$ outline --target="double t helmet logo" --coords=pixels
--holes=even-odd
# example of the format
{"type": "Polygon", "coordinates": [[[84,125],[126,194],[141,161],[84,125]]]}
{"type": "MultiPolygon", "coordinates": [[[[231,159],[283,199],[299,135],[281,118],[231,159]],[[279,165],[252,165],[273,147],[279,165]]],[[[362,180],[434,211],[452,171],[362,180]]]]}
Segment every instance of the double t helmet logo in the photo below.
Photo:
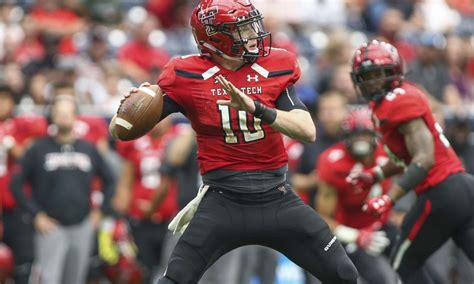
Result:
{"type": "Polygon", "coordinates": [[[218,12],[218,8],[217,6],[213,6],[206,9],[201,10],[198,15],[199,19],[203,25],[206,29],[206,35],[211,36],[217,33],[217,31],[214,26],[213,24],[215,19],[218,12]]]}

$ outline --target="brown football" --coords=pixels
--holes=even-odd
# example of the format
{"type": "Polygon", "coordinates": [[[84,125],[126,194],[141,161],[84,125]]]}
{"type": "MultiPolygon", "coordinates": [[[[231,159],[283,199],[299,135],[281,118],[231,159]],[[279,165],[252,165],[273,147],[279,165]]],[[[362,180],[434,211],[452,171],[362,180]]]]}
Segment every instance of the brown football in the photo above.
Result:
{"type": "Polygon", "coordinates": [[[115,122],[115,129],[117,136],[120,140],[126,141],[136,139],[142,136],[152,129],[159,121],[162,112],[163,104],[162,92],[158,85],[153,85],[146,87],[143,86],[138,89],[138,92],[134,93],[123,101],[118,110],[115,122]]]}

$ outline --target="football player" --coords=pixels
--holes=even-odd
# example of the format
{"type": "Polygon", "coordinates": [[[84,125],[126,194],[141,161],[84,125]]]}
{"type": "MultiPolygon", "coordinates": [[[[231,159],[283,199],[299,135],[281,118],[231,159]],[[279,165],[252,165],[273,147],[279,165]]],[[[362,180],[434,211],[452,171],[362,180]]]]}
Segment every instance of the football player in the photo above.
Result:
{"type": "Polygon", "coordinates": [[[474,201],[474,178],[465,172],[460,162],[443,133],[441,126],[435,120],[428,103],[427,95],[419,88],[404,80],[402,61],[396,48],[387,43],[375,40],[356,49],[353,59],[352,68],[352,79],[357,90],[366,98],[373,113],[372,118],[391,161],[384,166],[379,166],[349,176],[350,181],[357,186],[367,187],[390,176],[401,174],[395,183],[390,188],[387,194],[369,199],[365,206],[366,212],[378,215],[389,211],[397,200],[408,192],[414,190],[418,196],[416,203],[407,214],[403,222],[401,235],[392,256],[392,264],[404,283],[425,283],[417,277],[423,277],[420,268],[430,255],[451,237],[473,262],[474,260],[474,212],[472,208],[474,201]]]}
{"type": "Polygon", "coordinates": [[[174,131],[171,127],[171,118],[167,119],[156,126],[147,134],[134,141],[117,141],[117,150],[123,159],[120,177],[118,181],[114,203],[117,210],[126,215],[129,219],[131,232],[135,240],[138,250],[138,260],[144,267],[143,283],[150,283],[154,271],[160,264],[160,258],[168,224],[177,211],[177,196],[175,183],[169,177],[161,175],[160,170],[164,157],[165,148],[174,135],[174,131]]]}
{"type": "Polygon", "coordinates": [[[47,124],[41,117],[33,115],[26,115],[13,117],[14,103],[14,94],[12,89],[6,85],[1,84],[0,87],[0,187],[1,213],[4,224],[4,231],[3,240],[11,249],[13,253],[15,262],[14,277],[15,283],[21,284],[25,284],[29,283],[32,265],[34,259],[33,234],[34,230],[31,221],[31,216],[19,208],[13,196],[9,185],[15,162],[19,158],[35,139],[46,133],[47,124]]]}
{"type": "Polygon", "coordinates": [[[350,112],[343,121],[342,126],[345,136],[344,140],[332,146],[323,152],[317,162],[317,173],[321,182],[318,190],[316,208],[321,215],[327,222],[337,237],[345,246],[349,256],[353,261],[361,276],[367,283],[396,283],[396,276],[387,259],[382,254],[390,243],[390,239],[394,239],[397,231],[394,225],[390,226],[387,222],[389,211],[379,218],[362,211],[362,207],[368,198],[379,196],[387,192],[391,181],[387,179],[370,187],[355,187],[343,178],[354,172],[358,172],[385,164],[388,159],[384,152],[383,148],[376,140],[376,135],[369,115],[369,111],[365,108],[359,108],[350,112]]]}
{"type": "MultiPolygon", "coordinates": [[[[186,115],[195,131],[198,145],[198,156],[203,183],[197,197],[180,212],[170,225],[173,230],[184,232],[171,256],[164,276],[158,283],[196,283],[207,268],[226,252],[238,247],[251,244],[259,244],[273,248],[283,253],[296,263],[326,283],[356,283],[357,271],[341,245],[322,218],[298,198],[286,182],[287,158],[281,133],[304,142],[314,142],[316,134],[314,124],[306,108],[296,95],[293,86],[300,76],[300,72],[295,55],[285,50],[271,48],[270,34],[264,30],[262,15],[248,0],[202,0],[192,13],[191,26],[201,54],[185,56],[173,59],[166,65],[158,80],[158,84],[165,94],[162,117],[178,111],[186,115]]],[[[110,125],[113,134],[115,120],[110,125]]]]}

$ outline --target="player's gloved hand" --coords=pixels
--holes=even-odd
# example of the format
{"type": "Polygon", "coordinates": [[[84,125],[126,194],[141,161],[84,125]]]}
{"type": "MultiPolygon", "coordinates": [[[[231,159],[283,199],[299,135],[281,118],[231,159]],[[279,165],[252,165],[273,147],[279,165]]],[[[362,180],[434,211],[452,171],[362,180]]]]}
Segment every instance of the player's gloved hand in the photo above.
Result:
{"type": "Polygon", "coordinates": [[[378,182],[377,166],[368,170],[351,172],[346,178],[346,181],[357,189],[361,189],[363,190],[370,189],[374,184],[378,182]]]}
{"type": "Polygon", "coordinates": [[[387,237],[385,231],[377,230],[373,230],[373,228],[366,228],[360,229],[356,242],[357,246],[365,251],[370,254],[376,256],[381,254],[390,243],[390,241],[387,237]]]}
{"type": "Polygon", "coordinates": [[[390,242],[386,235],[385,231],[380,231],[380,224],[374,224],[366,228],[357,229],[343,225],[339,225],[335,228],[334,233],[341,242],[345,244],[354,244],[361,249],[372,255],[377,255],[384,251],[384,249],[388,246],[390,242]]]}
{"type": "Polygon", "coordinates": [[[362,210],[366,212],[375,216],[379,216],[389,211],[393,206],[393,202],[389,195],[384,194],[384,195],[372,198],[369,198],[366,203],[363,207],[362,210]]]}
{"type": "Polygon", "coordinates": [[[119,252],[114,240],[113,235],[114,220],[110,218],[105,218],[102,222],[101,226],[98,232],[98,247],[99,257],[105,262],[112,265],[117,263],[119,259],[119,252]]]}

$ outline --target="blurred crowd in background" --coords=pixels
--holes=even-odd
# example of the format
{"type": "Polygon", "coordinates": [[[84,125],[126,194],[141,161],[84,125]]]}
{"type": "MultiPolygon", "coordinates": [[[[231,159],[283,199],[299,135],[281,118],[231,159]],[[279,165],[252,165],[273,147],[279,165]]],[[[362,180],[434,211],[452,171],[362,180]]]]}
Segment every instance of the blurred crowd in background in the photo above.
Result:
{"type": "MultiPolygon", "coordinates": [[[[22,152],[10,153],[13,146],[7,137],[15,138],[14,144],[26,150],[35,138],[52,133],[48,116],[49,106],[58,95],[73,95],[79,106],[79,113],[73,130],[75,135],[96,145],[117,180],[116,192],[110,201],[116,211],[130,218],[130,229],[140,256],[156,267],[146,267],[154,271],[160,264],[160,252],[170,253],[160,247],[166,237],[166,223],[195,194],[199,181],[192,134],[184,117],[177,115],[144,138],[135,142],[117,143],[107,133],[107,123],[116,111],[124,94],[132,87],[146,81],[154,83],[163,67],[171,57],[198,52],[189,25],[190,12],[198,0],[0,0],[0,180],[11,173],[11,158],[21,158],[22,152]],[[167,187],[161,197],[148,194],[137,198],[148,199],[141,205],[129,205],[133,176],[142,178],[142,187],[155,188],[166,181],[167,187]],[[14,117],[17,121],[15,134],[7,133],[7,120],[14,117]],[[143,158],[155,150],[157,162],[143,158]],[[154,244],[148,237],[150,233],[154,236],[163,235],[154,244]],[[166,206],[153,212],[152,202],[166,206]],[[162,225],[151,228],[138,220],[162,225]],[[151,255],[142,256],[141,248],[151,255]]],[[[298,95],[314,115],[318,131],[318,140],[310,146],[288,139],[287,145],[290,162],[290,181],[306,201],[313,205],[318,182],[315,174],[315,163],[319,153],[342,138],[341,123],[348,108],[361,102],[353,87],[350,75],[352,52],[361,44],[375,38],[384,40],[394,45],[404,59],[406,78],[421,85],[431,96],[432,106],[451,143],[462,159],[468,172],[474,173],[474,1],[467,0],[253,0],[253,4],[263,13],[266,29],[272,33],[272,45],[298,54],[302,75],[296,86],[298,95]]],[[[236,283],[248,283],[255,272],[266,273],[276,282],[277,259],[271,272],[259,268],[255,250],[239,254],[239,269],[234,265],[236,283]]],[[[453,283],[462,278],[456,267],[457,253],[450,250],[443,263],[446,277],[453,283]]],[[[22,273],[20,265],[34,261],[34,255],[18,256],[15,272],[22,273]]],[[[8,198],[2,197],[3,215],[19,210],[12,201],[5,205],[8,198]]],[[[92,208],[101,202],[100,194],[95,191],[91,198],[92,208]]],[[[4,220],[4,241],[8,242],[9,224],[4,220]]],[[[101,281],[100,273],[91,272],[90,280],[101,281]]],[[[28,228],[34,229],[31,219],[21,217],[28,228]]],[[[1,182],[2,196],[8,191],[8,183],[1,182]]],[[[106,253],[105,259],[113,262],[114,256],[106,253]]],[[[91,257],[91,268],[99,260],[91,257]]],[[[257,252],[264,259],[268,252],[257,252]]],[[[230,283],[209,281],[204,283],[230,283]]]]}
{"type": "MultiPolygon", "coordinates": [[[[111,116],[122,95],[129,87],[144,81],[154,82],[160,70],[171,56],[198,52],[188,24],[190,12],[196,1],[174,0],[110,0],[106,1],[86,0],[2,0],[0,8],[0,61],[2,65],[0,80],[10,85],[15,90],[15,101],[22,106],[47,104],[51,96],[51,84],[66,81],[73,83],[80,103],[105,116],[111,116]]],[[[273,33],[273,46],[285,48],[299,54],[304,77],[299,84],[301,98],[310,105],[314,105],[319,95],[329,90],[336,90],[348,97],[351,103],[358,102],[348,73],[351,54],[355,47],[372,38],[384,39],[398,48],[405,61],[408,78],[423,85],[435,99],[459,113],[463,107],[473,103],[474,50],[473,45],[474,8],[472,2],[467,0],[356,0],[316,1],[308,0],[286,1],[256,0],[254,4],[264,13],[266,29],[273,33]]]]}

